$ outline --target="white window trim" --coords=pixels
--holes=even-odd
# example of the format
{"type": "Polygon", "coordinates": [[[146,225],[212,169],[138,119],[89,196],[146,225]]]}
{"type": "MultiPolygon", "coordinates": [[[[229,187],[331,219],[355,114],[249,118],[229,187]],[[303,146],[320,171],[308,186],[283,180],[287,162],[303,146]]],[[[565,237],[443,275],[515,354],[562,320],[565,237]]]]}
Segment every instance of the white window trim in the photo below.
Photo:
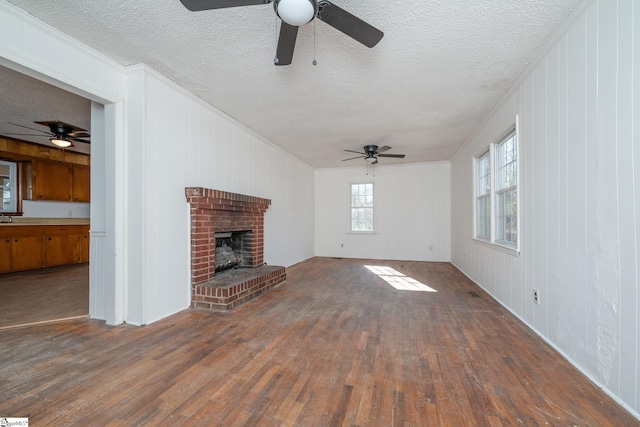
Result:
{"type": "Polygon", "coordinates": [[[494,142],[490,143],[488,149],[489,153],[491,176],[491,189],[490,193],[491,215],[491,227],[489,240],[478,237],[477,228],[477,160],[487,152],[486,148],[481,151],[480,154],[472,158],[473,166],[473,210],[472,208],[473,234],[471,240],[475,243],[518,257],[520,255],[521,239],[521,189],[521,160],[519,122],[519,118],[517,114],[515,118],[515,123],[494,142]],[[495,147],[506,139],[511,133],[515,133],[516,145],[516,197],[517,211],[516,215],[517,227],[517,240],[515,245],[496,239],[496,184],[495,147]]]}
{"type": "Polygon", "coordinates": [[[375,211],[376,201],[376,187],[374,181],[364,181],[360,182],[350,182],[348,189],[348,218],[347,229],[346,234],[370,235],[378,234],[376,224],[377,216],[375,211]],[[353,185],[358,185],[361,184],[371,184],[373,187],[373,230],[368,230],[362,231],[352,230],[352,216],[351,218],[352,208],[351,199],[352,193],[351,193],[353,185]]]}
{"type": "Polygon", "coordinates": [[[0,164],[8,166],[9,168],[11,195],[11,202],[10,206],[8,210],[3,210],[0,204],[0,212],[5,213],[16,213],[17,211],[17,166],[15,162],[5,161],[0,160],[0,164]]]}

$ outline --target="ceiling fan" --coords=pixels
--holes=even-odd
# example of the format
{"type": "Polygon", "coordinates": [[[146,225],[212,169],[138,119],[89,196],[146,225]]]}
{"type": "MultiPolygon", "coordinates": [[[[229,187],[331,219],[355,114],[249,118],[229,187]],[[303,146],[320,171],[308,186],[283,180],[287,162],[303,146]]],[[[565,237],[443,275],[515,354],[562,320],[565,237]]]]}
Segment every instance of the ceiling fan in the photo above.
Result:
{"type": "Polygon", "coordinates": [[[199,11],[244,6],[274,3],[274,8],[277,15],[282,21],[278,42],[277,51],[274,61],[275,65],[280,66],[291,64],[299,26],[309,23],[316,17],[352,38],[370,48],[374,47],[383,37],[384,33],[327,0],[180,0],[183,5],[191,11],[199,11]]]}
{"type": "Polygon", "coordinates": [[[404,158],[406,154],[382,154],[382,153],[391,149],[393,147],[386,146],[386,145],[379,148],[377,145],[367,145],[363,147],[364,152],[360,152],[351,150],[345,150],[343,151],[348,152],[360,154],[359,156],[341,160],[346,161],[360,158],[364,158],[368,162],[371,164],[378,164],[378,157],[397,158],[404,158]]]}
{"type": "Polygon", "coordinates": [[[90,134],[84,129],[59,121],[35,121],[35,123],[49,128],[49,132],[42,130],[14,123],[10,123],[10,124],[42,133],[40,134],[29,134],[9,133],[5,135],[18,136],[34,136],[49,137],[50,141],[55,145],[62,148],[74,147],[73,142],[77,142],[89,144],[90,134]]]}

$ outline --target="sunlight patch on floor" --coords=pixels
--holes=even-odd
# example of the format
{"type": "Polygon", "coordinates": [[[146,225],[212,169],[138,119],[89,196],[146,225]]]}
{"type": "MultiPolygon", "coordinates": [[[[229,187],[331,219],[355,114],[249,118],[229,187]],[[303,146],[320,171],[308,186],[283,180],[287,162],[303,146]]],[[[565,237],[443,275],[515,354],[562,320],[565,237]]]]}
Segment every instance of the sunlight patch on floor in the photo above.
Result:
{"type": "Polygon", "coordinates": [[[385,281],[396,289],[409,291],[432,292],[436,292],[438,291],[424,284],[413,278],[403,274],[390,267],[384,266],[376,266],[366,265],[365,267],[385,281]]]}

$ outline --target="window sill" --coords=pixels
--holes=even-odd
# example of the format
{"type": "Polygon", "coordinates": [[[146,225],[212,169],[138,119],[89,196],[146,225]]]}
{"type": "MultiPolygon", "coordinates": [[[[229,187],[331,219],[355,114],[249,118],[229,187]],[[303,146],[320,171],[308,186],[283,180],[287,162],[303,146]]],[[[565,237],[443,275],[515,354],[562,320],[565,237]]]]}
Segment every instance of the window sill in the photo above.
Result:
{"type": "Polygon", "coordinates": [[[363,235],[377,235],[378,233],[374,231],[347,231],[346,234],[363,235]]]}
{"type": "Polygon", "coordinates": [[[491,248],[510,255],[517,257],[520,255],[520,251],[512,247],[503,245],[485,240],[478,239],[476,238],[472,238],[472,241],[477,244],[491,248]]]}

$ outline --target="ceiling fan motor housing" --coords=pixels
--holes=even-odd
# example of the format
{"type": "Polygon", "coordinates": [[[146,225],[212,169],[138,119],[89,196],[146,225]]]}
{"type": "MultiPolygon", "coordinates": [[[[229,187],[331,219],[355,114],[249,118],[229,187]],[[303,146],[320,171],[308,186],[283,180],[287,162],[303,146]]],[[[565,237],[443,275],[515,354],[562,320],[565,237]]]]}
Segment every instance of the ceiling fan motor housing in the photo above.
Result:
{"type": "Polygon", "coordinates": [[[369,155],[372,155],[377,153],[378,147],[377,145],[368,145],[364,147],[364,151],[369,155]]]}

